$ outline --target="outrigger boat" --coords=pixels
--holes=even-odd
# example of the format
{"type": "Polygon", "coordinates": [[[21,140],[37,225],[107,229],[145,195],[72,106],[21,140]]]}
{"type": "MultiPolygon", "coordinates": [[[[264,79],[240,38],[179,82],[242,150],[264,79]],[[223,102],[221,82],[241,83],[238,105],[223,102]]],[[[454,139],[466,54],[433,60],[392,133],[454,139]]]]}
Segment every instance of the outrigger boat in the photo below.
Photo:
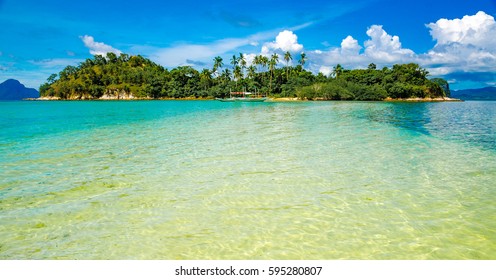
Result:
{"type": "Polygon", "coordinates": [[[230,92],[230,94],[229,98],[219,98],[215,99],[218,100],[222,102],[264,102],[267,98],[267,97],[260,95],[255,94],[251,92],[230,92]]]}

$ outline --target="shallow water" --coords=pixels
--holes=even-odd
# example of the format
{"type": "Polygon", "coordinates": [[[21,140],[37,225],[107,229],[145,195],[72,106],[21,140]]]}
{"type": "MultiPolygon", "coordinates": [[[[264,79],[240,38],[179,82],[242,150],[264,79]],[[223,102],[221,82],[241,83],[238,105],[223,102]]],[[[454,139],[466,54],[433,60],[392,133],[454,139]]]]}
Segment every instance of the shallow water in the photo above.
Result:
{"type": "Polygon", "coordinates": [[[335,102],[273,103],[245,104],[210,101],[115,101],[111,102],[0,102],[0,259],[496,259],[496,102],[429,103],[335,102]]]}

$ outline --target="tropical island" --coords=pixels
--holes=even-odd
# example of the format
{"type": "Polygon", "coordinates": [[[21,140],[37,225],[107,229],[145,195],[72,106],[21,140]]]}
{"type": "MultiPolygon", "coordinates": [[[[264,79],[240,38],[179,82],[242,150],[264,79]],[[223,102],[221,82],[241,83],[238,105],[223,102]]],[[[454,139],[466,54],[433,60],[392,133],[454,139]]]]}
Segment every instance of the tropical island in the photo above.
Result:
{"type": "Polygon", "coordinates": [[[291,52],[284,53],[285,67],[277,68],[280,60],[278,53],[270,56],[257,55],[249,66],[243,54],[233,55],[228,66],[225,66],[223,59],[218,56],[214,58],[212,69],[197,70],[189,66],[180,66],[169,70],[139,55],[135,55],[107,53],[106,56],[95,55],[92,59],[88,58],[77,66],[67,66],[60,73],[51,75],[39,88],[41,100],[85,100],[108,99],[206,99],[223,98],[232,91],[255,91],[264,93],[273,98],[282,98],[304,100],[442,100],[449,99],[450,93],[449,85],[446,80],[440,78],[428,79],[428,71],[413,63],[405,64],[397,64],[390,68],[377,69],[376,65],[372,63],[365,69],[348,70],[338,64],[333,69],[332,75],[328,77],[321,73],[315,75],[304,68],[307,59],[305,53],[301,53],[296,66],[289,65],[293,59],[291,52]]]}

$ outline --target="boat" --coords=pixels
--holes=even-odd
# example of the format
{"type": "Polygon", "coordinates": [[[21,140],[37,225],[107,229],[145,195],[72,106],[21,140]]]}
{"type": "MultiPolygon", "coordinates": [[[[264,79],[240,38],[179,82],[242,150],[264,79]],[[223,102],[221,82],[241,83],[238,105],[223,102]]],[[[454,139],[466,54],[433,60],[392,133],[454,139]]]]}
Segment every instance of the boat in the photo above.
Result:
{"type": "Polygon", "coordinates": [[[229,98],[216,98],[216,100],[218,100],[222,102],[262,102],[266,101],[267,97],[254,93],[250,92],[230,92],[230,94],[229,98]]]}

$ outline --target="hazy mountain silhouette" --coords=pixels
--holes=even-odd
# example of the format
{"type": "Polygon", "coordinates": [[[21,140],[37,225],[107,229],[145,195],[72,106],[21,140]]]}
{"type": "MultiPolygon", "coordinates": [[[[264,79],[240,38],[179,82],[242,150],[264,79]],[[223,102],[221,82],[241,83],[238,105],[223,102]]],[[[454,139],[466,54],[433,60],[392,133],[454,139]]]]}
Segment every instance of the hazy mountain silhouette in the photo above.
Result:
{"type": "Polygon", "coordinates": [[[460,99],[465,100],[496,100],[496,87],[487,87],[483,88],[475,89],[455,90],[451,90],[451,97],[460,99]]]}
{"type": "Polygon", "coordinates": [[[21,100],[25,98],[39,98],[39,92],[35,89],[31,88],[27,88],[22,84],[18,81],[13,79],[9,79],[0,84],[0,100],[21,100]]]}

